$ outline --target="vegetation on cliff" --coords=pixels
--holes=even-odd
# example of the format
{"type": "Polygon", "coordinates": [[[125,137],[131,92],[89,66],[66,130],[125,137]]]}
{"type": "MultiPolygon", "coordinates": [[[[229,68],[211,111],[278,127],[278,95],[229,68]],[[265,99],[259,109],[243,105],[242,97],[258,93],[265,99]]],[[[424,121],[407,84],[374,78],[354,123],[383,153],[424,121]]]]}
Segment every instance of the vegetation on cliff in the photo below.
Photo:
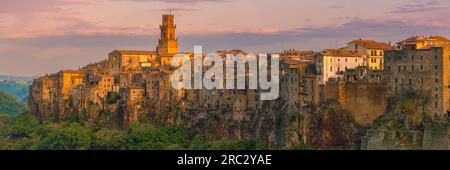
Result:
{"type": "Polygon", "coordinates": [[[349,112],[344,109],[337,101],[328,101],[323,103],[319,111],[315,113],[310,115],[310,118],[307,129],[308,129],[308,140],[310,144],[318,148],[325,149],[357,149],[360,135],[362,129],[349,112]]]}
{"type": "Polygon", "coordinates": [[[420,149],[422,141],[422,137],[425,124],[429,123],[432,119],[432,115],[424,111],[426,106],[425,105],[427,99],[422,95],[411,92],[404,96],[404,98],[396,99],[391,99],[387,112],[382,116],[376,119],[365,135],[368,140],[369,146],[362,146],[366,149],[375,149],[388,147],[390,149],[420,149]],[[382,141],[380,142],[374,142],[376,141],[382,141]]]}
{"type": "Polygon", "coordinates": [[[26,107],[21,103],[17,101],[15,97],[12,96],[5,92],[1,91],[0,92],[0,114],[16,115],[24,112],[25,110],[26,112],[26,107]]]}
{"type": "Polygon", "coordinates": [[[15,117],[7,115],[0,115],[0,150],[12,149],[23,150],[84,150],[88,149],[101,150],[141,150],[164,149],[193,149],[197,150],[210,149],[216,149],[220,150],[225,149],[242,149],[246,150],[265,149],[262,145],[250,140],[206,141],[202,135],[193,135],[188,132],[186,128],[178,125],[173,125],[165,127],[156,127],[150,124],[144,123],[136,123],[126,130],[111,128],[104,128],[96,129],[83,125],[78,122],[68,122],[64,123],[50,122],[46,122],[39,124],[33,117],[28,114],[22,114],[15,117]]]}

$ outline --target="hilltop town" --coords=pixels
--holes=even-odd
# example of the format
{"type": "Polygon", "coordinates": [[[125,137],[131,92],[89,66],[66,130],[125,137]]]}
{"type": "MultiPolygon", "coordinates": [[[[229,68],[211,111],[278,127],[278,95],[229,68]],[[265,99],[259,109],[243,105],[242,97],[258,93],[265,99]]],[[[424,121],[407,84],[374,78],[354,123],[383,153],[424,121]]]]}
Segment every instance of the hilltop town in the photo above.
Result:
{"type": "MultiPolygon", "coordinates": [[[[35,79],[29,88],[30,92],[28,102],[29,112],[41,122],[48,120],[66,121],[76,117],[81,118],[91,126],[112,126],[125,129],[136,122],[147,121],[160,126],[179,124],[187,127],[193,132],[205,135],[208,140],[233,139],[253,139],[264,143],[268,146],[293,146],[299,143],[309,144],[321,148],[339,148],[348,149],[355,145],[354,140],[358,141],[358,149],[448,149],[448,116],[450,112],[450,40],[441,36],[417,36],[408,38],[395,44],[379,42],[374,40],[357,39],[338,49],[328,49],[318,52],[310,51],[286,50],[280,53],[280,97],[273,101],[264,101],[259,99],[259,89],[217,89],[213,90],[199,89],[173,89],[171,83],[171,77],[175,69],[171,64],[174,55],[182,53],[192,57],[193,52],[179,52],[174,14],[165,14],[162,18],[160,37],[155,51],[113,50],[106,59],[86,66],[77,70],[63,70],[55,74],[47,75],[35,79]],[[359,128],[369,128],[364,134],[359,128]]],[[[224,50],[216,52],[223,58],[228,54],[239,54],[246,55],[250,52],[239,50],[224,50]]]]}

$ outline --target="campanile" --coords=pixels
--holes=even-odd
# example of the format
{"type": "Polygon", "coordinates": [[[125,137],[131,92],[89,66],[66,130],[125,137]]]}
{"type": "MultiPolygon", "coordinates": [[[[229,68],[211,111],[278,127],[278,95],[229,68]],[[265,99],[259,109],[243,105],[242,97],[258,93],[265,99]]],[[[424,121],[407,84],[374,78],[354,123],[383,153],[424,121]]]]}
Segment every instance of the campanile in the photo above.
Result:
{"type": "Polygon", "coordinates": [[[162,18],[162,23],[160,26],[161,33],[158,44],[157,51],[158,53],[161,57],[161,64],[170,64],[171,60],[171,59],[174,55],[178,53],[178,40],[176,37],[176,26],[174,23],[174,15],[172,14],[164,14],[162,18]]]}

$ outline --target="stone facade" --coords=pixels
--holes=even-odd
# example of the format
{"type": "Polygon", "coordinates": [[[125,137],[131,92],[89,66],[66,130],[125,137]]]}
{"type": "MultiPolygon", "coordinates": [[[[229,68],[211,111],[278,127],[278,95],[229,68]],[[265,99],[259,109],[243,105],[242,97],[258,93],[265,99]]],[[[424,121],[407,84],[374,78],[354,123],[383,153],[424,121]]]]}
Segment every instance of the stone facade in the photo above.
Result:
{"type": "Polygon", "coordinates": [[[337,100],[344,108],[350,112],[355,120],[361,125],[366,126],[370,126],[374,120],[383,115],[386,111],[388,101],[387,100],[387,90],[384,84],[379,83],[375,82],[366,82],[362,81],[356,82],[334,81],[330,81],[328,84],[324,85],[323,96],[324,100],[337,100]]]}
{"type": "Polygon", "coordinates": [[[348,43],[348,46],[344,49],[355,52],[361,55],[364,59],[364,65],[368,67],[370,71],[371,70],[383,70],[384,68],[384,51],[392,49],[392,47],[388,44],[372,40],[368,40],[358,39],[360,40],[355,40],[348,43]]]}
{"type": "Polygon", "coordinates": [[[341,49],[329,49],[331,50],[326,50],[318,55],[317,70],[321,76],[319,79],[321,85],[326,84],[329,78],[337,78],[342,77],[343,73],[349,69],[353,69],[359,66],[364,66],[364,57],[357,53],[349,50],[341,49]]]}
{"type": "Polygon", "coordinates": [[[426,96],[428,100],[427,109],[426,111],[435,115],[447,115],[450,110],[450,94],[449,90],[450,76],[450,41],[442,37],[414,37],[398,43],[398,50],[385,51],[385,69],[387,77],[387,86],[389,90],[389,95],[395,97],[400,97],[409,92],[418,92],[426,96]]]}

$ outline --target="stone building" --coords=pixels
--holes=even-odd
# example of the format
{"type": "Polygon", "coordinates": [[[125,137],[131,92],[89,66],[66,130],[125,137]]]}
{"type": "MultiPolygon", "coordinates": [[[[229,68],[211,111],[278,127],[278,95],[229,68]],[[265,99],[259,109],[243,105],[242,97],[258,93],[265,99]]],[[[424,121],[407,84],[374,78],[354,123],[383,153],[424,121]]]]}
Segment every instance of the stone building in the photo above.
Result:
{"type": "Polygon", "coordinates": [[[281,53],[281,58],[285,58],[302,61],[303,62],[315,62],[315,58],[314,57],[316,53],[313,51],[303,51],[295,50],[289,49],[291,50],[286,50],[281,53]]]}
{"type": "Polygon", "coordinates": [[[299,110],[303,107],[314,105],[317,105],[319,101],[319,89],[318,80],[319,76],[315,73],[315,67],[314,63],[300,62],[302,61],[286,58],[281,61],[280,90],[280,97],[288,103],[288,110],[294,111],[295,110],[299,110]]]}
{"type": "Polygon", "coordinates": [[[158,43],[157,51],[161,58],[160,57],[161,63],[161,65],[166,66],[170,66],[171,64],[172,59],[175,54],[178,54],[178,40],[176,37],[176,27],[174,19],[174,15],[170,14],[165,14],[162,19],[162,23],[160,26],[161,34],[158,43]]]}
{"type": "Polygon", "coordinates": [[[382,42],[378,42],[373,40],[366,40],[360,39],[349,42],[347,47],[344,49],[355,52],[363,56],[364,60],[364,65],[368,67],[369,70],[382,70],[384,67],[383,68],[384,51],[392,49],[392,47],[388,44],[382,42]]]}
{"type": "Polygon", "coordinates": [[[40,121],[41,121],[46,117],[50,116],[50,115],[54,110],[55,109],[51,109],[55,101],[57,93],[57,77],[54,75],[47,75],[45,76],[44,76],[34,80],[32,84],[30,85],[29,90],[28,108],[30,113],[34,116],[40,121]]]}
{"type": "Polygon", "coordinates": [[[344,72],[349,69],[353,69],[359,66],[364,66],[364,57],[360,54],[353,51],[348,50],[344,49],[328,49],[318,54],[317,65],[317,70],[320,75],[319,80],[319,84],[323,85],[327,83],[328,79],[333,78],[338,78],[342,77],[344,72]]]}
{"type": "Polygon", "coordinates": [[[428,102],[426,112],[436,115],[446,115],[450,110],[450,105],[449,101],[450,95],[450,41],[443,37],[439,36],[423,37],[425,36],[420,36],[416,37],[412,37],[398,43],[398,49],[394,50],[385,51],[385,69],[389,92],[389,95],[393,97],[403,97],[406,93],[414,91],[426,96],[428,102]]]}
{"type": "Polygon", "coordinates": [[[109,74],[117,75],[121,72],[136,70],[140,69],[144,67],[154,67],[159,65],[158,60],[158,55],[156,52],[152,51],[145,51],[125,50],[115,50],[109,54],[108,64],[108,68],[111,70],[109,74]]]}

